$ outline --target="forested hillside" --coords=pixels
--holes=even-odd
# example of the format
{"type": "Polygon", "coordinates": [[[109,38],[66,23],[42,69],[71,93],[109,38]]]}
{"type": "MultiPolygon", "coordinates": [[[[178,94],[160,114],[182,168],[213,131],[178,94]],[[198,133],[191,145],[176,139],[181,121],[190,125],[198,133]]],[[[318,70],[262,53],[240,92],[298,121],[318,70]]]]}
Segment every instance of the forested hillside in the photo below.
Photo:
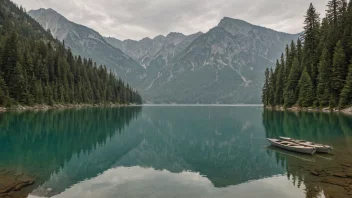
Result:
{"type": "Polygon", "coordinates": [[[290,107],[294,106],[307,107],[317,107],[344,108],[352,105],[352,5],[352,0],[348,4],[346,0],[332,0],[328,2],[326,16],[321,20],[319,15],[313,5],[311,4],[306,14],[304,24],[304,32],[301,39],[286,47],[286,51],[277,62],[275,70],[267,68],[265,72],[265,83],[263,88],[262,101],[264,105],[273,107],[278,106],[290,107]]]}
{"type": "Polygon", "coordinates": [[[46,104],[50,105],[57,104],[72,104],[83,103],[87,104],[102,103],[142,103],[141,98],[139,94],[107,70],[105,66],[98,66],[90,59],[73,56],[70,49],[66,49],[64,44],[53,38],[50,32],[45,31],[35,20],[28,16],[23,8],[19,8],[9,0],[0,0],[0,102],[0,106],[46,104]]]}

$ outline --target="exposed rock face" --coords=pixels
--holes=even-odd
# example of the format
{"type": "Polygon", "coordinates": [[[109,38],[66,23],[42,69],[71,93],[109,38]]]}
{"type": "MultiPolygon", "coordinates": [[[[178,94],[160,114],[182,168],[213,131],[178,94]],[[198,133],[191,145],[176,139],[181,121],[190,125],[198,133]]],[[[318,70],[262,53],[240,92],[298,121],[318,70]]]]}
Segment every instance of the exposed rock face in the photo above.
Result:
{"type": "Polygon", "coordinates": [[[158,36],[154,38],[145,38],[139,41],[129,40],[122,41],[111,37],[105,39],[96,32],[88,28],[72,23],[52,10],[39,9],[28,13],[46,28],[51,30],[53,35],[66,42],[78,54],[90,57],[107,65],[123,78],[139,90],[146,101],[156,103],[260,103],[260,97],[263,81],[265,68],[274,66],[275,61],[284,50],[285,45],[298,38],[298,34],[292,35],[253,25],[243,21],[224,17],[218,25],[205,34],[199,32],[188,36],[181,33],[171,33],[166,36],[158,36]],[[130,57],[134,58],[135,63],[130,57]]]}
{"type": "Polygon", "coordinates": [[[274,66],[275,60],[279,58],[284,49],[285,45],[298,38],[298,34],[295,35],[283,33],[262,27],[253,25],[241,20],[224,17],[217,26],[205,34],[199,33],[187,36],[179,33],[170,33],[167,37],[159,36],[153,39],[146,38],[139,41],[132,41],[130,40],[122,41],[112,38],[106,38],[108,42],[120,49],[143,65],[146,69],[143,85],[139,87],[144,97],[152,102],[161,103],[165,102],[170,103],[174,102],[179,103],[260,103],[260,95],[263,82],[263,75],[265,68],[274,66]]]}
{"type": "Polygon", "coordinates": [[[110,69],[119,75],[122,79],[127,81],[134,86],[136,86],[142,81],[137,77],[145,72],[143,67],[134,60],[122,52],[121,50],[114,47],[107,42],[105,40],[99,33],[91,29],[81,25],[73,23],[52,9],[40,9],[38,10],[29,11],[28,14],[41,24],[45,29],[49,29],[54,37],[55,37],[61,41],[65,41],[65,45],[71,48],[73,53],[79,55],[89,58],[91,58],[99,64],[106,65],[110,69]]]}
{"type": "Polygon", "coordinates": [[[0,197],[15,197],[22,198],[27,197],[27,196],[29,192],[28,192],[23,189],[35,183],[35,179],[23,174],[19,174],[12,171],[4,170],[0,170],[0,197]]]}

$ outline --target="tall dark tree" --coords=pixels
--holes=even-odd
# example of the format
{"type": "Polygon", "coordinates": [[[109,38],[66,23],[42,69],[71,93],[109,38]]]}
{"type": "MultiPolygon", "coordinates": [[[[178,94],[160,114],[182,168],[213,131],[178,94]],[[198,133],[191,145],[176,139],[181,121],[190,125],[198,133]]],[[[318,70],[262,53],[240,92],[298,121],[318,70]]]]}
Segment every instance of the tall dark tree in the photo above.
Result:
{"type": "Polygon", "coordinates": [[[275,93],[276,79],[272,68],[270,69],[269,80],[270,78],[269,83],[269,95],[268,99],[270,107],[271,106],[275,106],[275,93]]]}
{"type": "Polygon", "coordinates": [[[266,108],[266,106],[269,106],[269,98],[270,90],[269,86],[270,80],[270,75],[269,77],[270,73],[268,67],[265,71],[265,82],[263,87],[262,96],[262,102],[266,108]]]}
{"type": "Polygon", "coordinates": [[[339,41],[336,45],[334,52],[333,58],[332,69],[333,67],[331,82],[332,80],[332,92],[331,96],[330,103],[332,107],[336,107],[338,104],[339,96],[343,87],[344,87],[345,83],[346,75],[347,75],[346,70],[345,56],[343,48],[341,42],[339,41]]]}
{"type": "Polygon", "coordinates": [[[308,73],[306,68],[305,68],[299,81],[299,86],[300,88],[299,93],[299,97],[298,102],[301,107],[308,107],[312,106],[314,98],[313,87],[312,81],[308,73]]]}
{"type": "Polygon", "coordinates": [[[317,66],[319,59],[318,49],[320,37],[320,20],[319,15],[316,11],[315,7],[311,3],[305,17],[304,28],[304,33],[303,37],[304,41],[304,51],[303,66],[307,68],[307,71],[309,75],[312,79],[313,85],[316,85],[317,71],[317,66]]]}
{"type": "Polygon", "coordinates": [[[285,63],[283,54],[282,53],[281,59],[281,63],[278,63],[277,61],[276,73],[275,98],[275,104],[278,105],[283,105],[284,103],[283,93],[284,93],[285,68],[285,63]]]}
{"type": "Polygon", "coordinates": [[[340,99],[339,103],[339,107],[342,108],[352,105],[352,60],[351,63],[349,66],[349,71],[348,76],[346,80],[346,83],[343,89],[342,90],[340,99]]]}
{"type": "Polygon", "coordinates": [[[290,107],[297,103],[299,91],[297,86],[301,75],[301,73],[298,58],[294,58],[293,64],[288,78],[285,90],[285,96],[284,94],[285,103],[285,107],[290,107]]]}
{"type": "Polygon", "coordinates": [[[303,56],[303,49],[302,42],[300,38],[298,38],[297,41],[297,54],[296,56],[298,60],[299,66],[301,67],[303,56]]]}
{"type": "Polygon", "coordinates": [[[337,26],[339,17],[339,10],[342,5],[342,4],[341,0],[330,0],[328,3],[327,8],[328,6],[326,17],[327,15],[328,20],[330,21],[331,25],[336,26],[337,26]]]}
{"type": "Polygon", "coordinates": [[[4,46],[1,58],[1,69],[3,72],[3,76],[6,83],[9,84],[13,71],[16,66],[18,59],[18,51],[17,47],[18,43],[17,33],[14,31],[13,30],[11,34],[9,37],[5,42],[5,46],[4,46]]]}
{"type": "Polygon", "coordinates": [[[319,67],[319,71],[317,89],[317,96],[319,103],[320,107],[328,106],[329,104],[330,94],[331,88],[330,90],[331,84],[330,86],[331,71],[330,64],[331,66],[331,61],[328,50],[324,47],[320,60],[319,67]]]}

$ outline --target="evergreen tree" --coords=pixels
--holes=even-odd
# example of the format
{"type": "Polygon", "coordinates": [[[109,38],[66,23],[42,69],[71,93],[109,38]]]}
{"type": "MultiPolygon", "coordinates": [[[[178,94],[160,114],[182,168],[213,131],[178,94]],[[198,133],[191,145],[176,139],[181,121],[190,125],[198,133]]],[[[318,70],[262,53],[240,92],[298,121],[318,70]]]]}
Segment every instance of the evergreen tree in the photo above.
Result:
{"type": "Polygon", "coordinates": [[[307,68],[308,75],[312,77],[313,86],[314,85],[316,85],[317,69],[317,64],[319,60],[318,48],[319,44],[320,28],[320,22],[319,15],[313,5],[314,4],[310,4],[309,8],[305,17],[304,36],[303,34],[304,42],[304,51],[303,66],[307,68]]]}
{"type": "Polygon", "coordinates": [[[323,107],[329,105],[330,93],[330,81],[331,67],[330,69],[331,62],[328,50],[325,48],[324,48],[320,59],[319,68],[318,82],[317,89],[317,96],[320,106],[323,107]]]}
{"type": "Polygon", "coordinates": [[[270,107],[271,106],[275,106],[275,93],[276,79],[272,68],[270,69],[269,80],[270,78],[269,83],[269,95],[268,99],[270,107]]]}
{"type": "Polygon", "coordinates": [[[346,80],[346,83],[343,89],[342,90],[340,99],[339,103],[339,107],[342,108],[352,105],[352,60],[351,63],[349,66],[349,71],[348,76],[346,80]]]}
{"type": "Polygon", "coordinates": [[[299,86],[300,88],[299,93],[299,97],[298,102],[301,107],[308,107],[312,106],[314,98],[313,87],[313,85],[310,77],[307,71],[307,69],[306,67],[303,71],[303,72],[299,81],[299,86]]]}
{"type": "Polygon", "coordinates": [[[338,104],[339,98],[341,91],[344,86],[346,77],[346,71],[345,56],[341,42],[340,40],[336,45],[334,52],[333,58],[333,62],[332,69],[333,67],[331,82],[332,80],[332,93],[330,101],[330,105],[335,108],[338,104]]]}
{"type": "Polygon", "coordinates": [[[28,92],[25,82],[26,84],[25,79],[23,75],[22,67],[19,62],[17,64],[13,70],[13,73],[9,76],[11,76],[9,84],[9,91],[10,97],[23,104],[28,104],[28,92]]]}
{"type": "Polygon", "coordinates": [[[277,65],[276,70],[278,71],[274,73],[276,73],[276,77],[275,94],[275,104],[278,105],[283,105],[284,103],[283,95],[284,87],[285,71],[285,67],[283,55],[282,53],[281,59],[281,63],[280,65],[277,61],[277,65]]]}
{"type": "Polygon", "coordinates": [[[18,53],[17,44],[18,42],[17,35],[13,30],[9,38],[6,40],[5,45],[3,49],[1,60],[2,65],[1,67],[3,72],[3,76],[6,83],[9,84],[13,70],[16,66],[18,59],[18,53]]]}
{"type": "Polygon", "coordinates": [[[5,106],[9,105],[9,101],[10,103],[8,96],[7,86],[6,86],[5,82],[1,76],[0,74],[0,106],[5,106]]]}
{"type": "Polygon", "coordinates": [[[298,58],[295,57],[293,63],[290,73],[288,78],[287,83],[285,90],[285,105],[286,107],[290,107],[294,105],[297,101],[298,97],[298,91],[297,87],[301,74],[298,58]]]}
{"type": "Polygon", "coordinates": [[[327,13],[327,17],[330,22],[332,26],[337,26],[338,22],[339,17],[340,19],[339,13],[340,7],[341,9],[342,4],[341,0],[330,0],[328,3],[327,8],[328,6],[327,13]]]}
{"type": "Polygon", "coordinates": [[[265,82],[264,84],[262,94],[263,92],[262,97],[262,102],[266,108],[267,105],[268,107],[269,105],[269,92],[270,94],[269,83],[270,79],[269,78],[269,71],[268,67],[265,71],[265,82]]]}
{"type": "Polygon", "coordinates": [[[297,56],[296,56],[298,60],[299,66],[301,67],[303,57],[303,53],[302,49],[303,51],[302,47],[302,43],[300,38],[298,38],[297,43],[297,56]]]}

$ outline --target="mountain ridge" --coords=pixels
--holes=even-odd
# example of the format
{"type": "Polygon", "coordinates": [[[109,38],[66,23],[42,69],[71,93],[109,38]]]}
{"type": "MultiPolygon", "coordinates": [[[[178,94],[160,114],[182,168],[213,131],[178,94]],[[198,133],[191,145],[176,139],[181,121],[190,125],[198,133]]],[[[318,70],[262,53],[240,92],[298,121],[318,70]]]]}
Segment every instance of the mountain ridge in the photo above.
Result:
{"type": "MultiPolygon", "coordinates": [[[[153,103],[260,103],[260,93],[264,80],[262,76],[266,67],[273,67],[276,59],[280,56],[286,45],[299,38],[299,34],[282,33],[265,27],[254,25],[239,19],[224,17],[217,25],[205,33],[199,32],[189,35],[177,32],[171,32],[165,36],[159,35],[152,39],[148,37],[138,40],[127,39],[122,41],[113,37],[102,37],[109,45],[122,51],[127,57],[131,57],[140,67],[137,72],[129,71],[129,65],[125,66],[124,75],[128,76],[127,81],[131,80],[146,101],[153,103]]],[[[41,24],[46,24],[47,20],[43,20],[41,24]]]]}

